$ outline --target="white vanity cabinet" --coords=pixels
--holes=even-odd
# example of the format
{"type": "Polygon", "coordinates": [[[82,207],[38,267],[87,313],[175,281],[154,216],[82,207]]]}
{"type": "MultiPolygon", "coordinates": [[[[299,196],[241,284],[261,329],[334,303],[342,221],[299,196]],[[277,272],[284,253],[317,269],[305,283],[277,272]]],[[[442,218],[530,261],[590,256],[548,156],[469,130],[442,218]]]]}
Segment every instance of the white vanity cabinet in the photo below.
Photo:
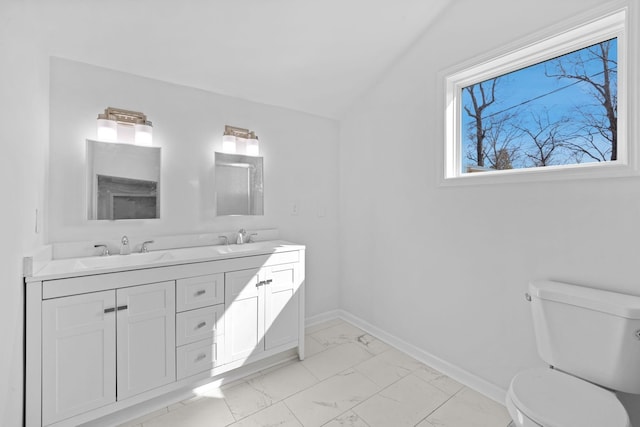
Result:
{"type": "Polygon", "coordinates": [[[226,291],[225,298],[225,330],[226,360],[231,361],[244,360],[259,357],[261,353],[296,343],[299,335],[299,301],[297,294],[300,284],[300,267],[298,263],[291,263],[281,265],[230,272],[225,274],[226,291]]]}
{"type": "Polygon", "coordinates": [[[272,245],[262,242],[257,251],[251,252],[248,245],[236,249],[239,253],[210,256],[211,250],[203,248],[204,257],[192,248],[182,253],[175,249],[169,263],[85,270],[72,270],[79,262],[58,263],[36,276],[25,277],[26,300],[25,427],[71,427],[107,417],[106,425],[121,409],[143,414],[157,407],[159,400],[167,404],[191,397],[194,388],[215,380],[240,377],[272,365],[276,360],[294,357],[296,348],[299,359],[304,359],[304,246],[274,240],[272,245]],[[54,270],[55,265],[70,265],[69,271],[54,270]]]}
{"type": "Polygon", "coordinates": [[[42,332],[42,392],[43,424],[47,425],[175,381],[175,287],[172,281],[44,300],[42,304],[43,327],[42,332]]]}

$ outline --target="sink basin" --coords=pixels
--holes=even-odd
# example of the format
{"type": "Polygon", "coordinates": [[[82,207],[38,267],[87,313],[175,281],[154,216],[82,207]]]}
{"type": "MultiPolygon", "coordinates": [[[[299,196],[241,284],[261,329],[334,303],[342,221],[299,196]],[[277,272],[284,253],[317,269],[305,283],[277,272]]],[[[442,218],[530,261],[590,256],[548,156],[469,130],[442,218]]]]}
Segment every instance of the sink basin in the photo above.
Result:
{"type": "Polygon", "coordinates": [[[213,248],[220,254],[244,253],[247,252],[257,251],[265,249],[274,249],[273,242],[267,241],[259,242],[247,243],[239,245],[235,244],[214,246],[213,248]]]}
{"type": "Polygon", "coordinates": [[[171,252],[149,252],[147,253],[133,253],[129,255],[119,255],[92,257],[77,259],[74,266],[77,269],[108,268],[114,268],[126,266],[132,266],[172,260],[174,257],[171,252]]]}

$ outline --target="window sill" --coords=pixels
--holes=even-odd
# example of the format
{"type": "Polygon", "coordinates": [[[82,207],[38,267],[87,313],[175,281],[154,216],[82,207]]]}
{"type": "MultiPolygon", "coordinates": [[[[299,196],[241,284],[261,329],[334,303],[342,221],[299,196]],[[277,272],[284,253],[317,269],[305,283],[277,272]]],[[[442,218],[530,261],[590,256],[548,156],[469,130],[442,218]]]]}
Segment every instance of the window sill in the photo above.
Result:
{"type": "Polygon", "coordinates": [[[607,162],[607,163],[552,166],[537,168],[519,169],[470,173],[452,177],[441,177],[440,187],[466,186],[489,185],[535,182],[557,181],[635,177],[640,176],[640,172],[628,164],[607,162]]]}

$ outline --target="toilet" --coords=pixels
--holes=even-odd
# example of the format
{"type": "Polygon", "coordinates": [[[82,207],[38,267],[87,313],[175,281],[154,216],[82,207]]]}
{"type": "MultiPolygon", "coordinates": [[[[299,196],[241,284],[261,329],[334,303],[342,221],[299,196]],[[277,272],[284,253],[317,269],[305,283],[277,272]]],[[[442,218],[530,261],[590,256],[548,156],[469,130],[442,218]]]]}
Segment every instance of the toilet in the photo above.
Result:
{"type": "Polygon", "coordinates": [[[631,427],[628,414],[614,392],[618,391],[640,395],[640,297],[553,281],[538,281],[530,283],[526,298],[530,301],[537,346],[540,357],[551,367],[530,369],[519,373],[512,379],[506,398],[506,406],[515,426],[520,427],[631,427]]]}

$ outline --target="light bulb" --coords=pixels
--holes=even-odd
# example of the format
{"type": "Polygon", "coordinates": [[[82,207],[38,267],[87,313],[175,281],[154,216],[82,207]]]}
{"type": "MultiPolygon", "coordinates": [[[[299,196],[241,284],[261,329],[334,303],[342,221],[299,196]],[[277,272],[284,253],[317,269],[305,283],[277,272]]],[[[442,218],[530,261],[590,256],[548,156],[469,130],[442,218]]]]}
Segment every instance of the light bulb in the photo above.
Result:
{"type": "Polygon", "coordinates": [[[112,120],[99,118],[97,121],[97,139],[102,141],[106,141],[113,142],[117,141],[117,122],[112,120]]]}
{"type": "Polygon", "coordinates": [[[149,124],[135,124],[134,127],[135,131],[135,135],[134,140],[136,145],[147,146],[152,146],[152,126],[149,124]]]}
{"type": "Polygon", "coordinates": [[[246,148],[246,154],[250,156],[259,156],[259,141],[257,137],[253,138],[247,139],[246,148]]]}
{"type": "Polygon", "coordinates": [[[227,134],[223,135],[223,152],[228,153],[234,154],[236,151],[236,140],[235,136],[231,135],[225,135],[227,134]]]}

